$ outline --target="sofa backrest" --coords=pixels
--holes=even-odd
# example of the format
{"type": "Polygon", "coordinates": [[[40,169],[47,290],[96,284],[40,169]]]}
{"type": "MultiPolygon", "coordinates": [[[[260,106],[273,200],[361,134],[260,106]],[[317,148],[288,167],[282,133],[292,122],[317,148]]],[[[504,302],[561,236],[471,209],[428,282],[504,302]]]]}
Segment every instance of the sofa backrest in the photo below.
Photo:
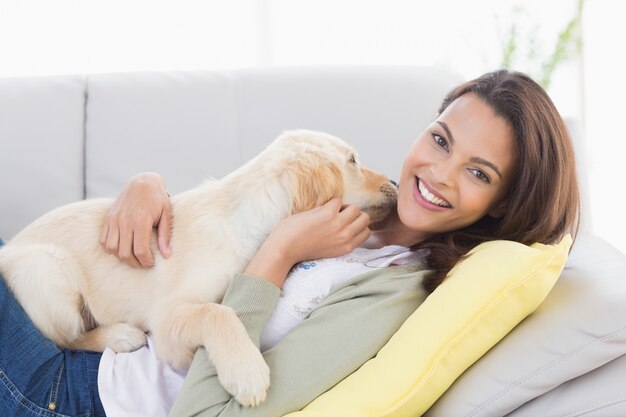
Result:
{"type": "Polygon", "coordinates": [[[0,238],[6,240],[36,217],[57,206],[81,199],[84,195],[84,154],[85,84],[84,77],[75,76],[0,79],[0,238]]]}
{"type": "Polygon", "coordinates": [[[138,172],[155,171],[163,175],[172,194],[195,186],[206,178],[223,176],[254,156],[283,131],[300,128],[326,131],[341,137],[357,149],[364,164],[394,178],[398,178],[404,154],[413,140],[434,117],[442,97],[462,78],[450,72],[432,67],[293,67],[248,69],[228,71],[154,72],[0,79],[0,238],[6,239],[40,215],[57,206],[87,197],[115,196],[127,179],[138,172]]]}

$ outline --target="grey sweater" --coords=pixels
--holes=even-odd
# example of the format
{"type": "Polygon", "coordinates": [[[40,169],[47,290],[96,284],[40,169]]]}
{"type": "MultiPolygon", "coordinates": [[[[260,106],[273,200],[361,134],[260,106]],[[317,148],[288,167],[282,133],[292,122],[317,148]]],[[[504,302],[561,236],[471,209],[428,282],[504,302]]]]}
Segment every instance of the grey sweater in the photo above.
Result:
{"type": "MultiPolygon", "coordinates": [[[[421,281],[427,271],[423,263],[386,267],[351,278],[335,290],[297,326],[272,348],[263,353],[271,373],[271,385],[265,402],[258,407],[246,408],[238,404],[220,385],[215,369],[203,347],[197,351],[181,391],[169,417],[198,416],[230,416],[265,417],[280,416],[300,409],[343,379],[375,355],[415,309],[423,302],[427,295],[421,288],[421,281]]],[[[236,311],[254,342],[258,345],[262,329],[271,315],[281,292],[275,285],[252,276],[237,273],[222,302],[236,311]]]]}

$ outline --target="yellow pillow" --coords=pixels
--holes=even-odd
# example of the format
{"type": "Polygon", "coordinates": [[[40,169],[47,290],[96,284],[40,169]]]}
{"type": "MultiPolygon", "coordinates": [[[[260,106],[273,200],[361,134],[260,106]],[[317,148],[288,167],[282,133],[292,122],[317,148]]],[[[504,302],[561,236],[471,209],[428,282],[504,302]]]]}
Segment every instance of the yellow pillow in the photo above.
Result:
{"type": "Polygon", "coordinates": [[[495,241],[483,243],[472,250],[469,257],[457,264],[450,272],[447,278],[408,319],[376,356],[352,374],[298,412],[290,413],[289,417],[340,417],[418,416],[423,414],[463,372],[500,340],[522,320],[540,305],[554,285],[564,266],[572,241],[568,234],[558,245],[534,244],[530,247],[512,241],[495,241]]]}

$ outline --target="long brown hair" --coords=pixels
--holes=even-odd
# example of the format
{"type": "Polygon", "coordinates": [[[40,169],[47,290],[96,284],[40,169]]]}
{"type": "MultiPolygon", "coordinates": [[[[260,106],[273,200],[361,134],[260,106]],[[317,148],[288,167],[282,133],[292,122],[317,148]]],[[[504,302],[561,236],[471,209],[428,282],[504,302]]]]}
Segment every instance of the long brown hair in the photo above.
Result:
{"type": "Polygon", "coordinates": [[[499,70],[482,75],[455,88],[445,97],[439,110],[439,115],[456,99],[467,93],[474,93],[492,108],[496,115],[507,121],[514,133],[516,163],[512,181],[504,198],[506,208],[502,217],[496,218],[487,215],[475,223],[460,230],[439,234],[417,244],[412,249],[427,248],[431,251],[426,261],[434,271],[422,284],[430,293],[443,281],[450,269],[474,247],[485,241],[500,239],[517,241],[524,244],[541,243],[553,243],[569,232],[575,237],[578,229],[580,205],[573,146],[565,125],[553,103],[543,88],[523,73],[499,70]]]}

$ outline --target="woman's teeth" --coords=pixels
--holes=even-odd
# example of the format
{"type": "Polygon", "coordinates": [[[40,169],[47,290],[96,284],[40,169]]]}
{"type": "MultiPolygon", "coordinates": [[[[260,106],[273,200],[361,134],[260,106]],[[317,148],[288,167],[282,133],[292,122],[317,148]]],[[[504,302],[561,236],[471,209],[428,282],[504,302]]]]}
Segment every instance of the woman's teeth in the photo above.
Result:
{"type": "Polygon", "coordinates": [[[418,180],[418,188],[421,195],[428,201],[434,204],[442,207],[449,208],[451,207],[448,203],[441,199],[435,196],[431,193],[428,190],[422,183],[422,182],[418,180]]]}

